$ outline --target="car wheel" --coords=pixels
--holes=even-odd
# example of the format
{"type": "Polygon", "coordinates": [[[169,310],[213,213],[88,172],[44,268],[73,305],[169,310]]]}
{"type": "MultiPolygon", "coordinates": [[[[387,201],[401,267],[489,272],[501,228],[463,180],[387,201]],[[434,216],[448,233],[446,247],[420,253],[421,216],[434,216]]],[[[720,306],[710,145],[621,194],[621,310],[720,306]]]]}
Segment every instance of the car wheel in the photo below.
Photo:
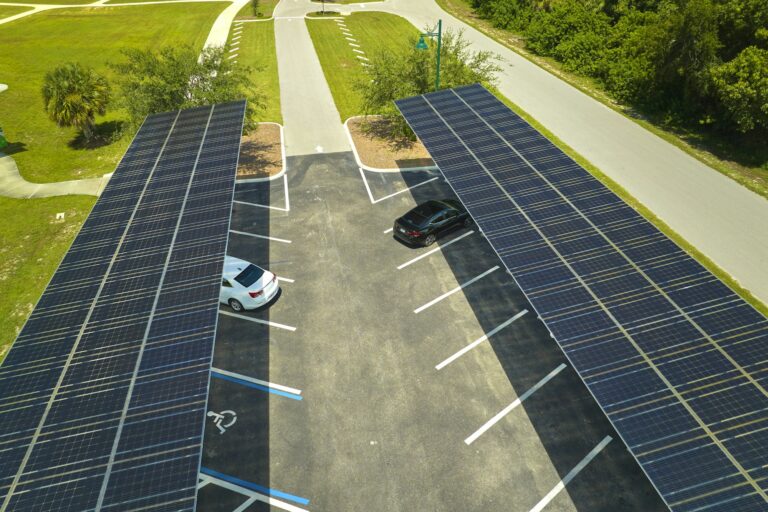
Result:
{"type": "Polygon", "coordinates": [[[467,217],[464,222],[463,224],[465,228],[470,228],[473,226],[473,222],[471,218],[472,217],[467,217]]]}
{"type": "Polygon", "coordinates": [[[237,312],[241,312],[245,309],[241,302],[235,299],[231,299],[227,302],[233,310],[237,312]]]}
{"type": "Polygon", "coordinates": [[[427,236],[424,241],[425,246],[429,246],[435,243],[436,239],[436,236],[433,234],[431,234],[427,236]]]}

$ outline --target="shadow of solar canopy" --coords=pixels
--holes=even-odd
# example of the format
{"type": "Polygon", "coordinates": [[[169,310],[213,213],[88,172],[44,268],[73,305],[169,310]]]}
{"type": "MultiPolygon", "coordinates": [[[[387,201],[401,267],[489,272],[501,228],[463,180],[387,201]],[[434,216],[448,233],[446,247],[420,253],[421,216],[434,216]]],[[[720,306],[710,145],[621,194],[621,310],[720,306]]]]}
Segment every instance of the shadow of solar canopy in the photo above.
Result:
{"type": "Polygon", "coordinates": [[[479,84],[398,100],[395,105],[424,144],[449,183],[656,489],[673,511],[768,511],[768,320],[601,183],[479,84]]]}
{"type": "Polygon", "coordinates": [[[226,248],[232,197],[246,102],[242,101],[154,115],[146,119],[0,367],[0,511],[160,510],[194,510],[222,266],[226,248]]]}

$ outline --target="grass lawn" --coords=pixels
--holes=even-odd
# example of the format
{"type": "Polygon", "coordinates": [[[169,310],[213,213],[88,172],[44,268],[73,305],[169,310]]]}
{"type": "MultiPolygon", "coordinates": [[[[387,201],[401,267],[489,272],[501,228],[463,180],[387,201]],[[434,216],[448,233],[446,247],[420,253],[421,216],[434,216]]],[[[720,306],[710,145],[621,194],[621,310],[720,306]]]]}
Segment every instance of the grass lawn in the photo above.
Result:
{"type": "Polygon", "coordinates": [[[266,110],[258,115],[258,121],[270,121],[282,124],[282,119],[280,103],[280,93],[274,30],[274,21],[268,21],[242,24],[243,29],[239,40],[233,44],[230,40],[231,47],[240,47],[235,51],[238,55],[237,59],[238,63],[255,68],[260,67],[264,69],[252,71],[251,79],[266,97],[266,110]]]}
{"type": "MultiPolygon", "coordinates": [[[[9,71],[1,77],[10,86],[0,99],[0,116],[6,137],[12,145],[7,150],[15,159],[23,176],[31,181],[46,182],[98,176],[112,171],[130,142],[132,133],[125,134],[119,141],[94,149],[80,149],[70,146],[78,132],[73,128],[58,128],[43,112],[40,91],[45,73],[64,62],[76,61],[94,68],[109,78],[114,77],[106,63],[120,61],[119,50],[124,47],[158,47],[162,45],[188,43],[200,49],[215,18],[228,4],[221,2],[177,4],[125,7],[58,9],[39,13],[4,26],[0,33],[0,48],[13,48],[13,51],[0,52],[0,69],[9,71]]],[[[125,118],[120,110],[112,110],[103,118],[96,119],[104,128],[125,118]]]]}
{"type": "Polygon", "coordinates": [[[250,2],[243,6],[236,16],[236,19],[259,18],[269,18],[273,16],[274,9],[280,0],[258,0],[258,13],[261,15],[254,15],[252,2],[250,2]]]}
{"type": "Polygon", "coordinates": [[[681,126],[670,126],[661,119],[646,118],[627,107],[616,103],[595,80],[565,71],[560,64],[553,59],[535,55],[525,49],[525,39],[519,35],[502,29],[496,28],[488,21],[478,17],[472,9],[470,0],[436,0],[441,8],[512,50],[589,95],[711,167],[768,199],[768,144],[761,140],[729,140],[702,131],[698,132],[681,126]]]}
{"type": "Polygon", "coordinates": [[[35,199],[13,199],[0,197],[0,217],[4,220],[0,225],[0,320],[0,361],[5,357],[9,344],[13,341],[83,222],[95,201],[96,197],[80,196],[66,196],[57,198],[35,199]],[[57,212],[65,212],[65,221],[54,221],[57,212]]]}
{"type": "MultiPolygon", "coordinates": [[[[361,95],[355,84],[365,82],[367,74],[363,66],[335,21],[319,20],[305,20],[342,121],[361,113],[361,95]]],[[[353,13],[345,18],[345,24],[368,58],[380,51],[390,51],[394,48],[407,46],[411,36],[417,36],[419,31],[405,19],[391,14],[371,12],[353,13]]]]}
{"type": "Polygon", "coordinates": [[[6,18],[27,11],[32,8],[17,6],[8,6],[4,5],[0,7],[0,19],[6,18]]]}

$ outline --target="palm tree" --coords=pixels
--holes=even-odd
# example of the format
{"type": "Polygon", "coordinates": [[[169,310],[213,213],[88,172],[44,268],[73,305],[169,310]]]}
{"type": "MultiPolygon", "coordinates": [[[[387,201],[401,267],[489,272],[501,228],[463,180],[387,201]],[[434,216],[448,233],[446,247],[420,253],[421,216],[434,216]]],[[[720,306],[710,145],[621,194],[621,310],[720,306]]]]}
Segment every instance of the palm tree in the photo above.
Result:
{"type": "Polygon", "coordinates": [[[42,91],[44,107],[50,119],[60,126],[74,126],[82,130],[85,141],[90,141],[94,133],[95,121],[95,115],[105,115],[110,95],[110,89],[107,80],[92,69],[84,67],[77,63],[67,63],[58,67],[46,74],[42,91]]]}

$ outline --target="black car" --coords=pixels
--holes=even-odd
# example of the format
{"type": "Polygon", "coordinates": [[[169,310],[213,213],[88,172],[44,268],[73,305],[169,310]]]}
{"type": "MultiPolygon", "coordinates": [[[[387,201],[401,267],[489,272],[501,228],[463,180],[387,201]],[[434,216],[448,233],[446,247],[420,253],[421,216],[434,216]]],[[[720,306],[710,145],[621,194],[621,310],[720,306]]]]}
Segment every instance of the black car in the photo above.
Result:
{"type": "Polygon", "coordinates": [[[417,244],[427,246],[431,245],[442,235],[459,227],[470,227],[473,223],[467,212],[459,201],[448,199],[442,200],[431,200],[417,206],[395,221],[393,229],[394,236],[401,240],[410,244],[417,244]]]}

